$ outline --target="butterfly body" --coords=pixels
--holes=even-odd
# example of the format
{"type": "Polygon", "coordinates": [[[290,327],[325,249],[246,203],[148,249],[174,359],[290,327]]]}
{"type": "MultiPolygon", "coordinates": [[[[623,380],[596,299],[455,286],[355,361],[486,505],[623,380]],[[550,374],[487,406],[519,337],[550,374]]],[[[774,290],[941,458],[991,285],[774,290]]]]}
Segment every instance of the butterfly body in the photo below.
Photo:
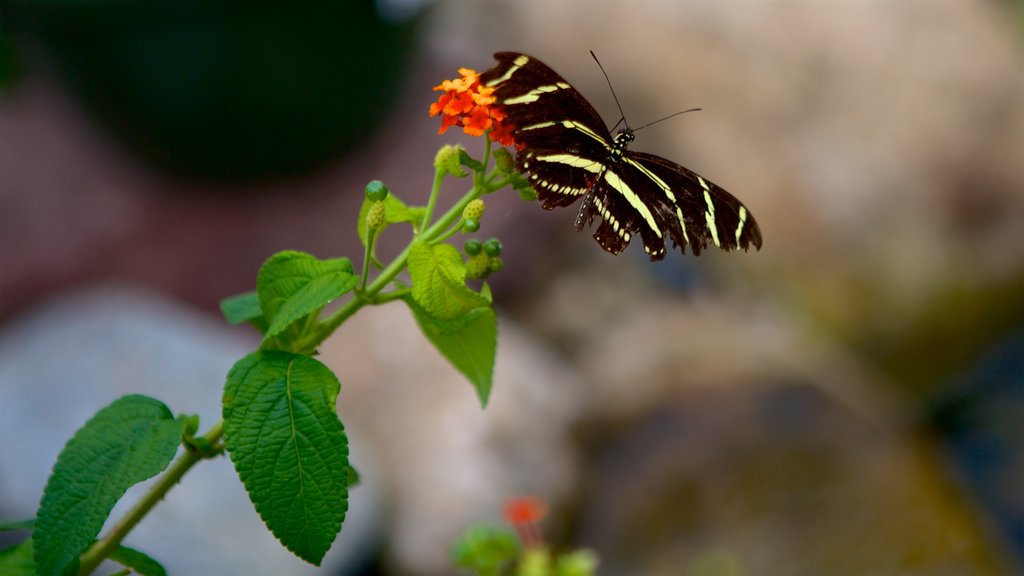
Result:
{"type": "Polygon", "coordinates": [[[596,110],[581,94],[551,68],[536,59],[521,53],[501,52],[494,55],[499,64],[481,75],[481,82],[490,87],[514,129],[517,168],[528,177],[545,209],[568,206],[583,199],[575,222],[578,231],[598,217],[602,219],[593,236],[604,249],[614,254],[621,253],[638,234],[650,259],[659,261],[665,257],[667,237],[685,253],[687,245],[696,255],[710,244],[729,250],[761,246],[761,233],[752,215],[735,197],[697,174],[664,158],[627,149],[636,136],[627,125],[613,136],[596,110]]]}

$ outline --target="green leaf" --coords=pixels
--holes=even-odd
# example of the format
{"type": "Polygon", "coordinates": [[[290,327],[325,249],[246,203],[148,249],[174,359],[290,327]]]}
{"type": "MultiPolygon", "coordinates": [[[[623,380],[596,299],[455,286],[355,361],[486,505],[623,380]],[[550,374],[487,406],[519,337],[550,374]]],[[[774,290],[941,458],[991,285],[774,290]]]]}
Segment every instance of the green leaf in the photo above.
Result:
{"type": "Polygon", "coordinates": [[[29,519],[0,521],[0,532],[6,531],[23,530],[33,530],[35,523],[34,517],[29,519]]]}
{"type": "Polygon", "coordinates": [[[421,308],[431,317],[442,320],[458,318],[470,310],[490,305],[485,297],[466,286],[466,269],[461,256],[456,248],[448,244],[441,244],[433,246],[423,242],[416,242],[411,246],[408,258],[408,268],[412,283],[412,297],[421,308]]]}
{"type": "Polygon", "coordinates": [[[35,563],[33,559],[33,552],[32,539],[28,538],[20,543],[0,551],[0,574],[7,576],[35,576],[37,572],[35,563]]]}
{"type": "Polygon", "coordinates": [[[220,306],[222,313],[229,324],[235,325],[248,322],[258,329],[261,333],[265,333],[268,326],[260,305],[258,294],[252,291],[227,298],[221,301],[220,306]]]}
{"type": "Polygon", "coordinates": [[[141,576],[166,576],[167,572],[161,564],[147,555],[139,551],[123,546],[118,546],[110,556],[110,559],[127,567],[141,576]]]}
{"type": "Polygon", "coordinates": [[[242,358],[229,372],[223,398],[223,410],[225,443],[235,467],[257,511],[272,533],[293,553],[312,564],[318,565],[339,531],[348,506],[347,483],[349,475],[347,439],[342,425],[336,414],[336,400],[340,387],[338,380],[328,368],[313,358],[281,351],[259,351],[242,358]]]}
{"type": "Polygon", "coordinates": [[[586,549],[582,549],[562,554],[557,558],[555,572],[557,576],[593,576],[596,572],[599,562],[597,555],[593,551],[586,549]]]}
{"type": "Polygon", "coordinates": [[[34,537],[35,559],[39,575],[60,575],[68,566],[77,566],[78,557],[96,538],[112,508],[128,488],[159,473],[171,462],[180,443],[185,424],[184,419],[175,419],[167,407],[160,401],[142,395],[129,395],[115,401],[101,410],[74,435],[61,452],[46,486],[37,515],[34,537]]]}
{"type": "Polygon", "coordinates": [[[475,171],[482,169],[484,165],[481,161],[477,160],[469,155],[464,149],[460,148],[459,151],[459,163],[475,171]]]}
{"type": "Polygon", "coordinates": [[[294,322],[310,314],[318,311],[333,300],[352,290],[359,281],[348,258],[320,260],[308,254],[295,251],[284,251],[272,256],[260,269],[257,282],[260,305],[264,316],[270,323],[264,338],[264,343],[284,330],[294,322]]]}
{"type": "Polygon", "coordinates": [[[497,329],[496,316],[493,308],[483,307],[472,309],[456,319],[443,320],[431,316],[414,302],[406,300],[425,336],[450,363],[469,380],[476,390],[482,406],[486,406],[492,385],[497,345],[497,329]]]}
{"type": "Polygon", "coordinates": [[[520,550],[519,540],[515,533],[508,529],[489,526],[480,526],[470,528],[463,533],[456,542],[452,551],[454,562],[457,567],[470,570],[482,575],[499,574],[502,567],[511,563],[520,550]]]}
{"type": "MultiPolygon", "coordinates": [[[[414,218],[416,213],[393,194],[389,194],[383,201],[385,206],[385,226],[378,230],[378,235],[388,225],[401,222],[417,222],[414,218]]],[[[366,218],[372,203],[369,199],[364,199],[360,209],[357,224],[357,233],[360,240],[365,247],[367,241],[366,218]]]]}
{"type": "Polygon", "coordinates": [[[361,476],[357,469],[349,465],[347,471],[347,486],[350,488],[357,486],[361,481],[361,476]]]}

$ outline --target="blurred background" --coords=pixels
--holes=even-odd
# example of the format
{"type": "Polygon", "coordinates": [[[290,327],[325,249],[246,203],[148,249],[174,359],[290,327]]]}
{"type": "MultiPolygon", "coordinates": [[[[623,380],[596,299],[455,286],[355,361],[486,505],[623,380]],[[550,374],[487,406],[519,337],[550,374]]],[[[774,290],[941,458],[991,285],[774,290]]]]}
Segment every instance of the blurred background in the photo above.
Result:
{"type": "MultiPolygon", "coordinates": [[[[588,49],[599,55],[631,123],[638,125],[696,105],[704,110],[644,129],[632,147],[680,162],[734,193],[756,215],[765,239],[761,252],[669,257],[652,265],[637,245],[615,258],[572,227],[576,209],[545,212],[507,192],[490,197],[480,236],[503,240],[505,268],[491,280],[501,319],[494,394],[482,412],[470,387],[435,354],[400,305],[364,311],[321,350],[343,383],[338,405],[363,479],[339,539],[319,570],[285,553],[261,525],[226,459],[197,467],[125,544],[148,551],[174,574],[450,574],[453,537],[473,522],[498,521],[503,500],[525,493],[545,497],[553,510],[543,529],[553,546],[594,548],[608,575],[1024,575],[1024,9],[1018,2],[637,2],[414,0],[279,3],[10,0],[0,4],[0,518],[31,517],[57,453],[76,428],[111,400],[134,391],[163,399],[174,412],[199,413],[205,429],[218,419],[222,378],[233,362],[259,344],[255,334],[219,320],[218,300],[253,287],[259,264],[278,249],[300,249],[324,258],[361,253],[353,225],[366,181],[378,178],[411,204],[426,200],[436,148],[457,141],[479,155],[483,142],[452,133],[440,138],[427,110],[434,86],[463,66],[485,71],[495,50],[517,50],[539,57],[569,79],[613,125],[619,114],[588,49]]],[[[398,226],[385,236],[385,251],[408,240],[398,226]]],[[[467,183],[453,180],[445,197],[454,201],[467,183]]]]}

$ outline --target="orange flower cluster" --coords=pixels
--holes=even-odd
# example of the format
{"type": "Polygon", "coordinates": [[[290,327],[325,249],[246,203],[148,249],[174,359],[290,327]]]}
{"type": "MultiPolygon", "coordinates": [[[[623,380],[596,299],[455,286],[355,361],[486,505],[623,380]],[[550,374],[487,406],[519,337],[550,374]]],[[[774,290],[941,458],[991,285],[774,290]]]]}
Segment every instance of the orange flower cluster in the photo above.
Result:
{"type": "Polygon", "coordinates": [[[507,501],[504,507],[504,516],[509,523],[514,525],[538,522],[546,516],[547,510],[544,501],[536,497],[528,496],[521,496],[523,497],[512,498],[507,501]]]}
{"type": "Polygon", "coordinates": [[[505,116],[499,106],[494,105],[493,88],[480,85],[479,76],[473,69],[459,68],[461,77],[453,80],[445,80],[433,90],[443,92],[437,102],[430,104],[430,116],[442,115],[442,124],[438,132],[443,135],[451,126],[461,125],[465,133],[474,136],[479,136],[490,130],[490,139],[504,146],[514,146],[513,134],[514,128],[511,124],[503,123],[505,116]]]}

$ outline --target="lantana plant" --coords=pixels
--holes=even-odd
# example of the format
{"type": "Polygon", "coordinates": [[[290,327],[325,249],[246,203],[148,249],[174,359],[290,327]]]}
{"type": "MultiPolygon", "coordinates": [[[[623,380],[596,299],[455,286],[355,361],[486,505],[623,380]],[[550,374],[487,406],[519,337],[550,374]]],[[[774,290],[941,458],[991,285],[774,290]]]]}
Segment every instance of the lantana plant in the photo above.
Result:
{"type": "Polygon", "coordinates": [[[586,549],[554,553],[545,542],[539,525],[547,514],[546,504],[537,497],[525,496],[508,500],[503,511],[506,525],[484,524],[467,529],[459,538],[453,548],[452,554],[456,565],[478,576],[593,576],[598,565],[597,555],[586,549]]]}
{"type": "Polygon", "coordinates": [[[0,573],[10,576],[92,574],[105,559],[123,564],[125,573],[159,576],[166,572],[156,559],[122,545],[123,539],[197,463],[228,454],[262,521],[286,548],[301,559],[318,566],[340,530],[348,508],[349,488],[358,482],[358,474],[349,461],[347,436],[335,409],[340,387],[338,376],[316,358],[319,346],[363,307],[400,302],[410,310],[426,338],[471,384],[484,407],[491,391],[497,339],[497,320],[486,278],[502,269],[501,244],[496,238],[457,240],[457,236],[477,233],[486,210],[484,197],[509,186],[527,200],[535,197],[525,177],[514,170],[512,155],[503,146],[514,146],[514,132],[488,88],[481,85],[474,70],[460,69],[460,77],[434,87],[441,94],[428,113],[441,118],[440,133],[459,125],[468,134],[484,137],[483,155],[476,159],[460,146],[443,146],[435,156],[433,185],[423,205],[410,204],[380,181],[370,182],[353,228],[364,246],[360,267],[347,257],[322,259],[296,250],[272,255],[258,271],[255,290],[223,300],[221,310],[230,324],[250,324],[263,336],[259,348],[236,362],[227,375],[222,398],[222,418],[200,436],[198,416],[176,415],[159,399],[133,394],[113,401],[82,426],[60,452],[33,520],[3,523],[0,529],[32,529],[31,538],[0,552],[0,573]],[[103,534],[99,535],[116,503],[131,486],[158,475],[153,487],[103,534]],[[375,248],[378,237],[389,227],[405,227],[409,244],[386,263],[378,259],[375,248]],[[441,212],[440,188],[446,178],[463,179],[468,189],[441,212]]]}

